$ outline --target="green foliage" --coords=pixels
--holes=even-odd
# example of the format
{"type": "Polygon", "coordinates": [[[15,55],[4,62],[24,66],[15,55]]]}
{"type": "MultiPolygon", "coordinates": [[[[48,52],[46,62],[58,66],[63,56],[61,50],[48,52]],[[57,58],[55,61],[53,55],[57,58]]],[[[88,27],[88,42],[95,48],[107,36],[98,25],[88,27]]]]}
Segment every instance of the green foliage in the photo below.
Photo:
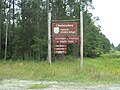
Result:
{"type": "MultiPolygon", "coordinates": [[[[2,58],[4,57],[5,43],[5,30],[6,26],[5,24],[5,20],[8,19],[9,22],[8,39],[7,59],[33,59],[42,60],[42,59],[46,60],[47,56],[47,38],[48,34],[47,25],[47,12],[46,1],[44,0],[21,0],[21,2],[19,2],[15,1],[15,11],[14,15],[10,15],[13,17],[8,18],[6,18],[6,13],[7,10],[12,8],[12,3],[8,3],[8,2],[3,0],[2,3],[2,19],[1,26],[2,26],[0,30],[2,32],[1,35],[1,42],[0,44],[2,48],[0,52],[0,58],[2,58]],[[15,25],[11,22],[13,22],[13,18],[15,19],[15,25]],[[9,5],[9,4],[11,4],[10,8],[9,5]]],[[[79,13],[81,8],[83,9],[84,21],[84,56],[89,57],[97,57],[101,55],[101,54],[108,53],[110,50],[110,43],[108,39],[101,33],[101,29],[100,27],[95,25],[95,21],[96,23],[99,19],[99,17],[95,17],[93,20],[92,17],[93,17],[91,13],[90,14],[88,9],[87,8],[95,9],[94,8],[91,4],[92,2],[92,0],[83,0],[82,7],[80,7],[80,2],[79,2],[75,0],[67,0],[66,2],[63,0],[54,0],[49,2],[52,4],[52,19],[54,20],[58,19],[59,20],[73,20],[80,19],[80,13],[79,13]],[[69,6],[69,10],[66,10],[67,6],[69,6]],[[69,11],[69,15],[67,15],[68,12],[69,11]]],[[[79,57],[79,45],[68,45],[67,47],[68,49],[68,53],[66,54],[74,56],[79,57]]],[[[78,33],[80,33],[79,21],[78,24],[78,33]]],[[[52,48],[52,52],[53,54],[53,50],[52,48]]],[[[1,15],[0,17],[1,19],[1,15]]]]}
{"type": "Polygon", "coordinates": [[[116,48],[119,52],[120,50],[120,43],[116,48]]]}
{"type": "Polygon", "coordinates": [[[27,89],[38,89],[47,88],[48,86],[49,85],[41,84],[34,84],[28,87],[30,88],[27,89]]]}
{"type": "Polygon", "coordinates": [[[110,50],[110,44],[109,40],[104,36],[106,35],[103,35],[100,31],[100,27],[94,25],[94,22],[91,18],[91,13],[85,12],[84,13],[84,56],[93,57],[97,57],[104,53],[108,53],[110,50]]]}
{"type": "Polygon", "coordinates": [[[43,39],[40,39],[36,37],[34,37],[34,45],[31,46],[36,56],[36,59],[40,59],[38,60],[42,59],[46,59],[45,56],[47,54],[46,50],[47,52],[47,41],[43,39]]]}

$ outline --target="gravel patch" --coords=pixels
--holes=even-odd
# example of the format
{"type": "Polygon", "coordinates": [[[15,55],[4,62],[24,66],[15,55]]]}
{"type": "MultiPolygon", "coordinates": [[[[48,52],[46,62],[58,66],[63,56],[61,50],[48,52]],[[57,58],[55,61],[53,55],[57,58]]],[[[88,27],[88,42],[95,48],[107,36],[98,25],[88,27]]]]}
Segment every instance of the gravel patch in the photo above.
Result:
{"type": "Polygon", "coordinates": [[[49,87],[40,89],[36,89],[39,90],[120,90],[120,84],[108,85],[90,85],[88,86],[80,84],[82,83],[67,82],[62,82],[52,81],[54,82],[50,81],[39,81],[25,80],[21,80],[12,79],[8,80],[4,80],[0,81],[0,90],[37,90],[35,89],[29,89],[29,86],[36,84],[44,84],[49,85],[49,87]]]}

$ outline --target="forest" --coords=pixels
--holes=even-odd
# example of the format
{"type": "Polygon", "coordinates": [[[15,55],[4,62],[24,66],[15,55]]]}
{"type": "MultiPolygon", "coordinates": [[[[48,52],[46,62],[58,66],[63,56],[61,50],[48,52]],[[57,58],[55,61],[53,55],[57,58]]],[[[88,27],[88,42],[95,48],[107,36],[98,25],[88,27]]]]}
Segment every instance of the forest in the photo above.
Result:
{"type": "MultiPolygon", "coordinates": [[[[36,60],[47,60],[48,50],[47,52],[48,46],[48,35],[47,18],[48,20],[47,11],[47,0],[0,0],[0,59],[9,59],[16,60],[18,59],[27,60],[31,59],[36,60]]],[[[109,53],[111,49],[111,45],[109,40],[106,37],[101,31],[101,26],[100,26],[95,23],[100,20],[98,16],[93,16],[91,12],[89,11],[95,9],[92,5],[92,0],[83,0],[82,2],[82,6],[81,8],[80,5],[80,0],[50,0],[50,6],[52,13],[52,20],[77,20],[78,26],[78,34],[80,31],[79,23],[80,17],[80,11],[82,7],[83,12],[84,28],[84,56],[87,57],[98,57],[102,54],[109,53]]],[[[80,45],[68,45],[67,47],[68,51],[66,56],[70,55],[71,56],[79,57],[79,49],[80,45]]],[[[52,59],[55,56],[53,50],[53,43],[52,46],[52,59]]]]}

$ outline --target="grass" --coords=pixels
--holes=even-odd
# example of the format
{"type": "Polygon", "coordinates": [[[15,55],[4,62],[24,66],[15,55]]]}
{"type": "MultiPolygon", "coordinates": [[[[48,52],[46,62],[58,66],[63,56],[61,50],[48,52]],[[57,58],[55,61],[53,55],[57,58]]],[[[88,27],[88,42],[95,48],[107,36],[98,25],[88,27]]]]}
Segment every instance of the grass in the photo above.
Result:
{"type": "Polygon", "coordinates": [[[32,85],[27,88],[30,89],[39,89],[46,88],[50,85],[42,84],[32,84],[32,85]]]}
{"type": "MultiPolygon", "coordinates": [[[[34,80],[38,80],[55,81],[66,81],[81,82],[85,84],[86,83],[115,83],[120,84],[120,54],[106,54],[108,55],[104,55],[98,58],[90,59],[92,58],[85,58],[84,61],[84,67],[81,71],[80,68],[80,63],[79,59],[76,60],[72,58],[67,59],[67,58],[64,60],[60,60],[62,61],[57,60],[54,62],[53,62],[51,66],[46,62],[45,61],[37,62],[33,60],[29,61],[25,60],[27,61],[20,60],[16,61],[7,61],[1,60],[0,63],[0,79],[9,79],[13,78],[17,79],[34,80]]],[[[37,88],[37,85],[36,86],[37,88]]]]}

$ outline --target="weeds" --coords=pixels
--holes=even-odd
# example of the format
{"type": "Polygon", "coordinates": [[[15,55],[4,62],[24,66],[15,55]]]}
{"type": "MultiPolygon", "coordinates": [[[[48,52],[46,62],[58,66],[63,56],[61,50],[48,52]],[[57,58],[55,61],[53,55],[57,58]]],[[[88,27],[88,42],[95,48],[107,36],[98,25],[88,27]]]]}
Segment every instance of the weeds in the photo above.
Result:
{"type": "Polygon", "coordinates": [[[39,89],[46,88],[50,85],[42,84],[34,84],[30,86],[29,85],[28,89],[39,89]]]}
{"type": "Polygon", "coordinates": [[[102,57],[94,59],[86,58],[84,60],[84,67],[81,71],[80,68],[80,60],[71,60],[69,57],[69,60],[67,60],[57,61],[53,62],[51,66],[49,66],[47,62],[44,61],[40,62],[35,62],[34,60],[28,61],[0,61],[0,78],[9,79],[14,78],[19,79],[23,79],[41,80],[58,81],[70,81],[86,83],[106,83],[120,83],[120,60],[117,56],[117,58],[106,58],[109,56],[102,56],[102,57]]]}

